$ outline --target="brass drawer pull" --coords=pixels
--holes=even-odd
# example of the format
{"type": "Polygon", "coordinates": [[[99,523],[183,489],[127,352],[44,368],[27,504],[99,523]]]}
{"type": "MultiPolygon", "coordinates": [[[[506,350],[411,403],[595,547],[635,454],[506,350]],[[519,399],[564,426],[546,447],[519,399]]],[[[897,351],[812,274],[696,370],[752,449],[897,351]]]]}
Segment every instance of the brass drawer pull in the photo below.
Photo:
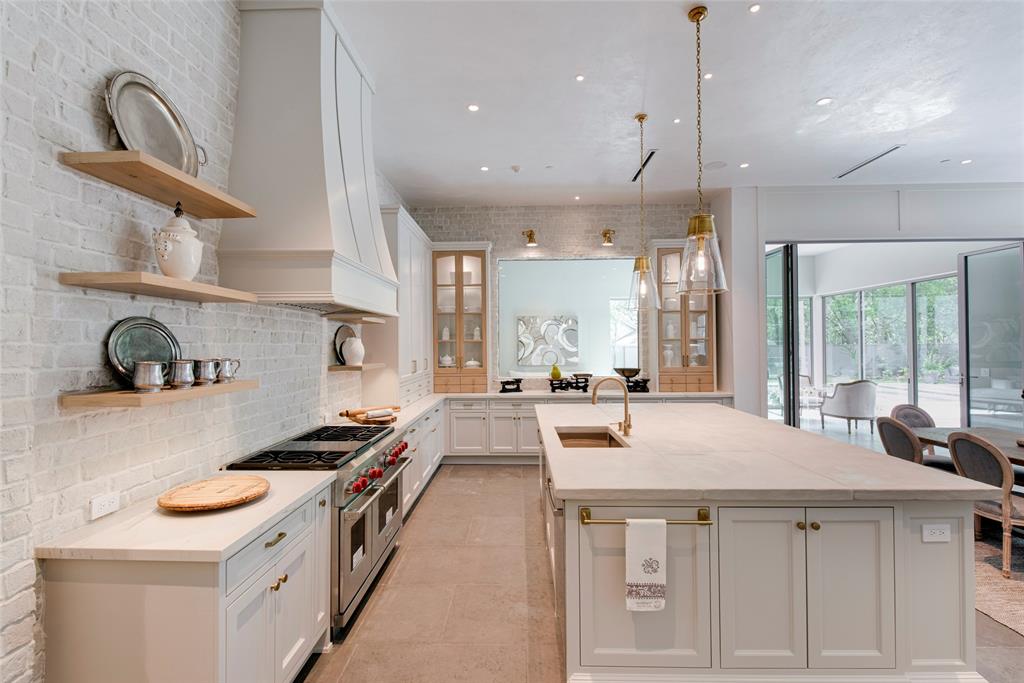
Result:
{"type": "Polygon", "coordinates": [[[289,577],[287,573],[284,574],[284,575],[278,578],[278,581],[283,584],[287,582],[289,577]]]}
{"type": "Polygon", "coordinates": [[[274,584],[270,586],[270,590],[275,591],[275,592],[280,590],[281,585],[281,581],[279,580],[274,584]]]}
{"type": "Polygon", "coordinates": [[[318,504],[319,504],[319,507],[326,507],[327,502],[326,499],[321,499],[318,504]]]}
{"type": "Polygon", "coordinates": [[[821,525],[820,523],[815,521],[810,524],[811,529],[815,531],[817,531],[821,529],[821,525]]]}
{"type": "MultiPolygon", "coordinates": [[[[591,515],[591,508],[582,506],[579,510],[579,520],[581,525],[626,525],[626,519],[593,519],[591,515]]],[[[698,508],[697,520],[666,520],[667,525],[691,525],[710,526],[714,523],[710,518],[710,509],[707,507],[698,508]]]]}
{"type": "Polygon", "coordinates": [[[283,540],[287,536],[286,532],[283,531],[278,533],[276,537],[272,540],[265,543],[265,548],[271,548],[275,546],[283,540]]]}
{"type": "Polygon", "coordinates": [[[796,524],[797,529],[801,530],[802,531],[806,530],[807,526],[805,522],[801,521],[797,521],[796,524]]]}

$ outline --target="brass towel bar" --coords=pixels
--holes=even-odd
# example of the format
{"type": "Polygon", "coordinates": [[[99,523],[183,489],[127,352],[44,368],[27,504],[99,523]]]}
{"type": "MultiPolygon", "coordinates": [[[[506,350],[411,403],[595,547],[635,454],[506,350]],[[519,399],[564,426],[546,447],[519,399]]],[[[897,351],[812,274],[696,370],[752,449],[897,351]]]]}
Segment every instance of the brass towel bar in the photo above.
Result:
{"type": "MultiPolygon", "coordinates": [[[[579,520],[581,525],[595,525],[599,524],[608,525],[626,525],[626,519],[593,519],[591,515],[591,508],[582,506],[579,510],[579,520]]],[[[669,525],[690,525],[709,526],[715,524],[710,518],[710,509],[707,507],[699,507],[697,513],[697,520],[676,520],[670,519],[665,521],[669,525]]]]}

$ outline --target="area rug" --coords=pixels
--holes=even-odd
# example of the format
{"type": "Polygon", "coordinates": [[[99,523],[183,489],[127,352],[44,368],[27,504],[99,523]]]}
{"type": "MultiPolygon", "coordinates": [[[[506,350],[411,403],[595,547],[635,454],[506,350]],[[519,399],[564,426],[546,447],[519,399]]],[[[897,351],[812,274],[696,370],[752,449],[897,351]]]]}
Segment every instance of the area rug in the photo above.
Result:
{"type": "Polygon", "coordinates": [[[976,609],[1018,633],[1024,635],[1024,538],[1015,533],[1013,539],[1013,548],[1010,578],[1003,578],[1001,571],[1002,563],[1001,534],[998,528],[986,529],[984,539],[975,542],[976,586],[976,609]]]}

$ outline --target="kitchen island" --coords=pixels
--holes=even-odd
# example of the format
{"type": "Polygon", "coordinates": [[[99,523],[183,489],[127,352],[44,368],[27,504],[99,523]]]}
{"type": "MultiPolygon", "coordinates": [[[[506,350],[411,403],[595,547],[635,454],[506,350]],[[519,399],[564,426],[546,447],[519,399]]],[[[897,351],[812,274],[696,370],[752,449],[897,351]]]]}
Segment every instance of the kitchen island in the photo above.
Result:
{"type": "Polygon", "coordinates": [[[758,681],[851,681],[984,681],[974,668],[973,501],[997,497],[999,491],[983,484],[791,428],[721,406],[704,404],[632,406],[632,434],[622,436],[623,405],[548,404],[536,406],[542,450],[540,484],[544,492],[546,535],[560,612],[564,616],[567,677],[569,681],[758,681]],[[650,613],[625,610],[625,525],[626,518],[672,520],[667,529],[666,609],[650,613]]]}

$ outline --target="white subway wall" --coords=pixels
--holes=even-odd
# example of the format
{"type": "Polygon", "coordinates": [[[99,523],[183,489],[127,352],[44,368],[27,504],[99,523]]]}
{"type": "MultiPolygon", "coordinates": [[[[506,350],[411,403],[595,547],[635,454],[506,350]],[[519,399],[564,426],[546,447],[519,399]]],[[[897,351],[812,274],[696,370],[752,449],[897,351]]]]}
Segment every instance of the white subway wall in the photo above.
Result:
{"type": "MultiPolygon", "coordinates": [[[[168,219],[172,210],[64,167],[57,161],[60,151],[117,149],[118,143],[103,101],[105,80],[122,69],[136,70],[154,79],[182,111],[196,139],[210,156],[199,176],[225,189],[231,152],[239,63],[239,14],[233,1],[205,0],[183,2],[0,1],[2,181],[2,229],[0,361],[0,682],[42,681],[45,650],[39,621],[41,589],[34,545],[87,523],[88,500],[97,493],[119,492],[122,506],[151,498],[172,485],[209,474],[225,462],[326,419],[337,419],[337,410],[360,403],[360,377],[347,373],[326,374],[333,328],[313,313],[265,305],[199,304],[60,286],[57,273],[78,270],[156,270],[150,234],[168,219]],[[60,392],[109,385],[112,379],[106,364],[104,338],[116,321],[131,315],[151,316],[168,325],[181,343],[184,357],[232,356],[242,359],[241,376],[260,379],[259,390],[144,409],[60,410],[56,403],[60,392]]],[[[206,247],[199,280],[216,283],[220,221],[192,221],[206,247]]]]}

